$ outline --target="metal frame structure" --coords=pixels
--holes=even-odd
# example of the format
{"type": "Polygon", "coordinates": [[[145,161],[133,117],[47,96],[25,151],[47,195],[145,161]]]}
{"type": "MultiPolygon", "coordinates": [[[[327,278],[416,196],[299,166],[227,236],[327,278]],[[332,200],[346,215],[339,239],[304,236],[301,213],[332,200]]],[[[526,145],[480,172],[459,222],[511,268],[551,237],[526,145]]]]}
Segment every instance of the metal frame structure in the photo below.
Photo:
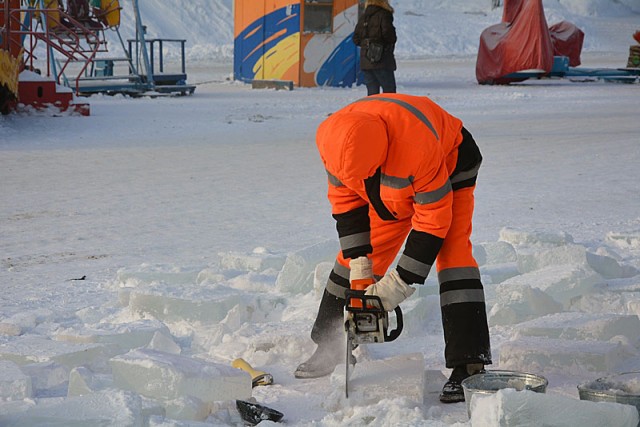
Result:
{"type": "Polygon", "coordinates": [[[195,86],[187,84],[185,49],[186,40],[180,39],[146,39],[146,30],[143,24],[139,7],[138,0],[132,0],[133,9],[136,22],[136,31],[135,38],[127,40],[129,46],[126,47],[118,29],[116,31],[125,55],[125,58],[103,58],[98,61],[106,61],[113,68],[114,63],[124,61],[128,62],[129,73],[125,75],[112,74],[108,72],[97,76],[93,67],[90,74],[80,78],[78,93],[88,95],[95,93],[123,93],[135,96],[151,93],[190,95],[195,91],[195,86]],[[181,44],[181,73],[169,74],[164,73],[164,60],[163,45],[169,42],[176,42],[181,44]],[[155,58],[159,60],[159,70],[155,72],[155,58]],[[156,43],[159,47],[157,57],[155,53],[155,47],[156,43]]]}
{"type": "Polygon", "coordinates": [[[548,74],[543,71],[521,71],[508,74],[502,77],[504,79],[511,79],[515,82],[530,79],[555,78],[564,78],[578,80],[602,80],[606,82],[625,83],[640,83],[640,68],[620,68],[616,69],[602,68],[569,67],[569,58],[565,56],[555,56],[552,69],[548,74]]]}
{"type": "Polygon", "coordinates": [[[58,84],[69,83],[65,73],[71,73],[71,65],[75,63],[80,64],[75,80],[75,90],[78,91],[78,79],[88,68],[99,52],[107,52],[106,47],[107,43],[104,34],[105,27],[101,26],[89,27],[86,22],[81,22],[62,9],[46,8],[43,0],[36,0],[34,5],[23,6],[19,9],[12,9],[9,14],[9,21],[20,22],[19,39],[24,49],[23,61],[26,69],[38,72],[53,77],[58,84]],[[41,60],[38,56],[44,49],[46,70],[39,70],[38,65],[41,60]]]}
{"type": "Polygon", "coordinates": [[[105,32],[109,27],[96,20],[82,22],[61,8],[47,8],[44,0],[27,1],[23,0],[20,9],[11,9],[5,20],[15,23],[19,22],[20,41],[24,47],[23,61],[26,69],[38,72],[53,77],[58,84],[68,86],[78,95],[90,95],[94,93],[122,93],[132,95],[143,95],[150,92],[182,95],[194,93],[195,86],[186,84],[185,44],[186,40],[164,39],[146,40],[138,0],[131,0],[136,22],[136,38],[129,40],[129,48],[127,49],[117,26],[113,28],[116,32],[122,48],[124,57],[112,58],[105,56],[108,52],[105,32]],[[164,73],[164,61],[162,48],[164,42],[181,42],[181,73],[168,75],[164,73]],[[127,62],[127,72],[120,75],[106,72],[102,66],[110,63],[112,71],[114,62],[127,62]],[[159,59],[159,73],[154,73],[154,59],[159,59]],[[154,48],[156,44],[160,47],[158,55],[154,55],[154,48]],[[44,59],[44,70],[37,69],[44,59]],[[102,69],[102,73],[96,73],[96,69],[102,69]],[[136,55],[132,54],[135,46],[136,55]]]}

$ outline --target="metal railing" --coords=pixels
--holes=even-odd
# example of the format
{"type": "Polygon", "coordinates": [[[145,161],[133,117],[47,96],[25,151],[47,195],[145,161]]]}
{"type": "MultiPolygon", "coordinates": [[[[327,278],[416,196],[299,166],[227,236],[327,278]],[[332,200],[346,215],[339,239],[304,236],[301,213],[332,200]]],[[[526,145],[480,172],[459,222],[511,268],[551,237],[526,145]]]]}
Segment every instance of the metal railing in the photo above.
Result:
{"type": "MultiPolygon", "coordinates": [[[[90,27],[85,23],[79,21],[61,9],[49,9],[41,8],[30,8],[10,9],[5,18],[10,23],[19,23],[18,40],[24,49],[23,63],[26,69],[43,71],[38,69],[40,59],[37,55],[41,50],[45,52],[46,75],[54,77],[57,83],[64,84],[65,72],[71,72],[70,67],[71,63],[80,63],[80,68],[71,80],[75,82],[76,93],[79,88],[79,79],[86,71],[99,52],[106,52],[106,40],[104,36],[104,27],[90,27]],[[55,53],[59,53],[58,58],[53,57],[55,53]]],[[[17,43],[15,38],[8,43],[17,43]]]]}

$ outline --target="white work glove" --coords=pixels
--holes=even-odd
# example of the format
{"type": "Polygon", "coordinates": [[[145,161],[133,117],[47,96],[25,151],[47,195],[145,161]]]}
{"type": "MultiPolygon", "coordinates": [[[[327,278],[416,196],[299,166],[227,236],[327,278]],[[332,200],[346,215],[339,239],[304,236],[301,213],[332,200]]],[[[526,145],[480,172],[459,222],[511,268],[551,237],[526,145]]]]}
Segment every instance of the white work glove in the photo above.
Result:
{"type": "Polygon", "coordinates": [[[369,280],[373,281],[373,277],[372,263],[370,259],[366,256],[363,256],[350,260],[349,265],[351,270],[350,275],[350,281],[352,282],[356,280],[369,280]]]}
{"type": "Polygon", "coordinates": [[[415,290],[401,279],[396,269],[395,268],[383,276],[378,282],[371,285],[365,290],[365,295],[374,295],[379,297],[382,303],[383,307],[386,311],[392,311],[403,301],[412,295],[415,290]]]}

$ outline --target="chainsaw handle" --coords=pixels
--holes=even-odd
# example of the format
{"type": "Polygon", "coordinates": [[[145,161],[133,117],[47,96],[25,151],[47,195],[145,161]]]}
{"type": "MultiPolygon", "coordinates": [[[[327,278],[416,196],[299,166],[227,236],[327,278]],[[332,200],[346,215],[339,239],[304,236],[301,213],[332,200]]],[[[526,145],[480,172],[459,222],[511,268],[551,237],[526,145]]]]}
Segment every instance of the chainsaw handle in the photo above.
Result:
{"type": "MultiPolygon", "coordinates": [[[[386,313],[383,307],[382,302],[378,296],[370,295],[365,295],[363,290],[353,290],[347,289],[345,292],[345,310],[353,312],[360,312],[364,310],[372,310],[381,313],[386,313]]],[[[403,329],[403,314],[399,305],[394,309],[396,316],[396,329],[389,331],[390,332],[384,331],[384,338],[385,342],[393,341],[399,337],[403,329]]]]}
{"type": "Polygon", "coordinates": [[[392,330],[387,334],[385,332],[385,342],[392,341],[399,337],[403,329],[403,315],[400,306],[395,307],[396,321],[396,325],[397,323],[396,329],[392,330]]]}

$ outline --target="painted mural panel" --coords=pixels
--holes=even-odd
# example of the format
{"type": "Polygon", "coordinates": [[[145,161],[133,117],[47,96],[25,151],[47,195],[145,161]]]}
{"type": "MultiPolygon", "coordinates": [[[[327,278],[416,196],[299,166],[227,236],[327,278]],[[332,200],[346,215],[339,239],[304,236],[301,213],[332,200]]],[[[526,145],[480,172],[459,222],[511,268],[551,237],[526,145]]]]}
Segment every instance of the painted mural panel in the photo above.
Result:
{"type": "Polygon", "coordinates": [[[329,0],[333,16],[330,30],[304,32],[305,0],[264,0],[259,3],[254,0],[236,0],[235,6],[234,77],[239,80],[248,81],[257,79],[278,80],[290,80],[301,86],[351,86],[357,79],[358,64],[357,49],[352,41],[353,31],[357,22],[358,0],[329,0]]]}
{"type": "Polygon", "coordinates": [[[300,3],[283,6],[277,4],[283,1],[274,1],[274,8],[273,12],[265,14],[265,51],[262,60],[262,64],[256,64],[253,71],[257,74],[261,68],[265,79],[292,80],[297,80],[299,67],[300,33],[299,29],[300,15],[300,3]]]}
{"type": "Polygon", "coordinates": [[[356,82],[359,67],[357,49],[352,40],[353,34],[358,16],[358,7],[357,0],[347,1],[334,2],[333,32],[329,34],[321,33],[316,34],[306,33],[303,38],[302,51],[302,61],[301,86],[350,86],[356,82]]]}
{"type": "Polygon", "coordinates": [[[256,5],[257,1],[237,0],[236,5],[234,52],[234,75],[236,79],[248,81],[256,79],[268,79],[297,80],[298,62],[299,64],[300,8],[299,1],[273,0],[256,5]],[[256,14],[256,9],[262,9],[262,14],[256,14]]]}

